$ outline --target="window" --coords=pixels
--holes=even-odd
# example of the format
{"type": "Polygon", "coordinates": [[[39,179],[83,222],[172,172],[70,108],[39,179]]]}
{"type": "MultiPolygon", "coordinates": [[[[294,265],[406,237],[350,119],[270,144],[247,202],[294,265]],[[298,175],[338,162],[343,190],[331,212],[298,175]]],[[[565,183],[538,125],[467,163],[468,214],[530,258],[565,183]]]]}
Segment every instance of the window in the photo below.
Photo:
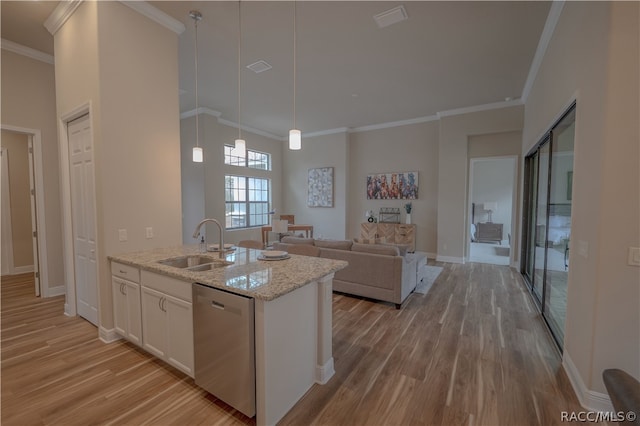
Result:
{"type": "Polygon", "coordinates": [[[227,229],[234,228],[241,228],[267,225],[269,222],[269,217],[270,183],[269,179],[246,176],[241,176],[225,175],[225,198],[226,204],[225,219],[225,225],[227,229]]]}
{"type": "Polygon", "coordinates": [[[270,154],[260,152],[251,150],[246,150],[246,155],[242,156],[238,156],[233,150],[233,146],[225,145],[224,150],[225,164],[229,165],[252,168],[252,169],[271,170],[270,158],[270,154]]]}

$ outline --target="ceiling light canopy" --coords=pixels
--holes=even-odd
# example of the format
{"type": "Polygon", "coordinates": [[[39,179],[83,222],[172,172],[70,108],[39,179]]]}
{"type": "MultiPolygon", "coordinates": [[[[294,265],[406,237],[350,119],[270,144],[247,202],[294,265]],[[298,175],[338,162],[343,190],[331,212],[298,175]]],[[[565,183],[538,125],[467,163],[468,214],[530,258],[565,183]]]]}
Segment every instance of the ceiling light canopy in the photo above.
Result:
{"type": "Polygon", "coordinates": [[[383,28],[394,24],[402,21],[408,19],[407,13],[403,5],[398,6],[378,14],[373,17],[377,24],[379,28],[383,28]]]}

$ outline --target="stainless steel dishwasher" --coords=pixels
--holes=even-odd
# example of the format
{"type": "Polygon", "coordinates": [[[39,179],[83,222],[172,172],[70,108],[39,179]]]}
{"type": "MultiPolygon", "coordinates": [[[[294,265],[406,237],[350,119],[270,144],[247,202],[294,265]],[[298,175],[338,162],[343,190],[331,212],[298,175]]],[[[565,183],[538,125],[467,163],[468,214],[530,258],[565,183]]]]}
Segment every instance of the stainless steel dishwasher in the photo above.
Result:
{"type": "Polygon", "coordinates": [[[194,376],[196,384],[249,417],[255,416],[255,357],[254,334],[254,299],[230,293],[195,283],[193,289],[194,360],[195,364],[194,376]]]}

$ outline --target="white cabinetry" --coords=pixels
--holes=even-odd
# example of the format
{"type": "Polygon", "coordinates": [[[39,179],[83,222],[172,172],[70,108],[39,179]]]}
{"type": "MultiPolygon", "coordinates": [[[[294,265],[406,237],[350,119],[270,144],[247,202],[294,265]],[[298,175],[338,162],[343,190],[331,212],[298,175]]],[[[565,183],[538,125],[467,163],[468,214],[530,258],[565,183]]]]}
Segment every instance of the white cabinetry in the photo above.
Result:
{"type": "Polygon", "coordinates": [[[140,274],[137,268],[113,262],[111,267],[112,273],[112,283],[114,314],[114,324],[116,332],[138,346],[142,346],[142,329],[141,316],[140,293],[140,274]]]}
{"type": "Polygon", "coordinates": [[[192,283],[183,281],[146,271],[142,271],[141,281],[142,285],[142,312],[143,348],[189,375],[193,377],[194,356],[193,347],[192,283]]]}

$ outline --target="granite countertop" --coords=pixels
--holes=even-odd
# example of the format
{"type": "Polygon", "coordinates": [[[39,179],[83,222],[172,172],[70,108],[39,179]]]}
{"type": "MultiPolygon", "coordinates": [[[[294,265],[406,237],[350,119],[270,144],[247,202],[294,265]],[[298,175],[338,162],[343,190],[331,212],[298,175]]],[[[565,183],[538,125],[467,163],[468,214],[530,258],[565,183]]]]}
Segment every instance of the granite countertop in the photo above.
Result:
{"type": "Polygon", "coordinates": [[[142,251],[109,256],[110,260],[190,282],[197,282],[216,288],[262,300],[269,301],[275,299],[296,289],[342,269],[348,265],[346,261],[303,256],[291,254],[289,259],[267,261],[257,259],[263,250],[257,250],[237,247],[225,253],[224,259],[234,264],[201,272],[187,270],[161,264],[157,261],[188,255],[201,255],[210,257],[214,260],[219,260],[219,253],[215,252],[200,253],[198,245],[180,246],[142,251]]]}

